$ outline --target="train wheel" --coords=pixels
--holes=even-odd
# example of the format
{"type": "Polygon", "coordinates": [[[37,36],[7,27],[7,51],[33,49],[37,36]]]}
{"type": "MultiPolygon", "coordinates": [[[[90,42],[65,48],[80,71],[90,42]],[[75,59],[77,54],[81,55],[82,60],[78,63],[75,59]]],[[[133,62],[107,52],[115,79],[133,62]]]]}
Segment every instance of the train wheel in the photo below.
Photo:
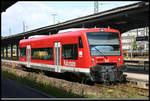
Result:
{"type": "Polygon", "coordinates": [[[128,75],[124,75],[122,74],[119,79],[120,83],[125,83],[127,81],[126,76],[128,75]]]}
{"type": "Polygon", "coordinates": [[[110,83],[109,78],[110,78],[107,72],[104,76],[104,79],[103,84],[106,85],[110,85],[110,83]]]}

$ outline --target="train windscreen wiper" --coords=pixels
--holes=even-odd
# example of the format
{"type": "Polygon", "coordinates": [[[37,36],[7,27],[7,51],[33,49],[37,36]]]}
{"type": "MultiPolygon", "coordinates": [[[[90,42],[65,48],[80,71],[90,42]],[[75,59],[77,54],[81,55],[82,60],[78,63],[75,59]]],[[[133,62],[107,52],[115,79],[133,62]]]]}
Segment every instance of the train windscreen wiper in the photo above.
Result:
{"type": "Polygon", "coordinates": [[[95,47],[94,47],[98,52],[103,54],[105,57],[105,54],[100,50],[95,47]]]}

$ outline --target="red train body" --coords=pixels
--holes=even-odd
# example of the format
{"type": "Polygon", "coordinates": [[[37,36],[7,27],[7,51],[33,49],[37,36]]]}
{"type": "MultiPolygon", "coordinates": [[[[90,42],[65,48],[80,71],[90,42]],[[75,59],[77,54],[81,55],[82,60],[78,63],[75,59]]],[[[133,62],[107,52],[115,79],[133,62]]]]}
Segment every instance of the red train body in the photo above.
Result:
{"type": "Polygon", "coordinates": [[[90,29],[86,29],[68,32],[52,35],[37,38],[25,39],[20,41],[20,55],[19,60],[20,62],[28,67],[32,68],[36,68],[50,71],[59,72],[71,72],[79,74],[84,74],[89,77],[92,81],[114,81],[119,80],[122,76],[123,60],[123,56],[121,40],[120,32],[118,30],[106,28],[92,28],[90,29]]]}

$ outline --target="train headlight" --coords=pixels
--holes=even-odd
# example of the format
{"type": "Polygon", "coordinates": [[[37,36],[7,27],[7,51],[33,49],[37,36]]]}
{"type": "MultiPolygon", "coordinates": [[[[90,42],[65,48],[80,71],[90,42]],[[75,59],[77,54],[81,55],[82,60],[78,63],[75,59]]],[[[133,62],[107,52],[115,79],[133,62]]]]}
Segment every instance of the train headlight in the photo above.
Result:
{"type": "Polygon", "coordinates": [[[120,58],[118,58],[118,62],[120,62],[120,58]]]}
{"type": "Polygon", "coordinates": [[[104,31],[104,29],[102,27],[100,31],[104,31]]]}
{"type": "Polygon", "coordinates": [[[93,57],[92,59],[92,63],[95,63],[95,59],[93,57]]]}

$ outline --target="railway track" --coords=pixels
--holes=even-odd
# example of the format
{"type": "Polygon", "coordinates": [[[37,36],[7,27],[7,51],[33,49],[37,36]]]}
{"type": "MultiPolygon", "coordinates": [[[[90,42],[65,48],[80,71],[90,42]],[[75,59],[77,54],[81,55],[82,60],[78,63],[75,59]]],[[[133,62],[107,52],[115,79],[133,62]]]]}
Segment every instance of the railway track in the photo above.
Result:
{"type": "MultiPolygon", "coordinates": [[[[121,94],[125,94],[129,93],[128,88],[129,89],[131,90],[135,90],[136,89],[138,95],[145,96],[145,92],[150,90],[145,88],[140,88],[134,85],[130,85],[129,83],[123,84],[118,83],[118,84],[106,86],[98,84],[93,85],[93,87],[95,87],[100,89],[104,89],[104,87],[107,91],[108,92],[113,92],[117,90],[115,89],[121,89],[119,90],[123,93],[121,94]],[[127,87],[128,89],[126,89],[127,87]]],[[[146,96],[149,97],[149,96],[150,95],[146,96]]]]}
{"type": "MultiPolygon", "coordinates": [[[[131,82],[132,81],[128,81],[124,83],[119,83],[107,85],[99,83],[89,84],[89,82],[83,83],[82,81],[73,80],[75,79],[73,78],[65,78],[67,77],[63,74],[59,74],[55,75],[55,72],[53,76],[53,73],[47,73],[45,72],[44,74],[50,77],[53,77],[58,79],[62,79],[66,80],[70,82],[77,82],[82,83],[85,85],[91,86],[89,87],[92,89],[103,89],[105,88],[110,92],[114,91],[119,88],[122,92],[127,93],[128,91],[124,88],[132,88],[137,89],[138,92],[142,95],[144,92],[149,90],[149,88],[144,88],[136,86],[137,85],[131,82]],[[132,83],[132,87],[130,84],[132,83]],[[51,75],[48,75],[49,74],[51,75]]],[[[11,62],[3,61],[2,63],[3,67],[5,67],[17,69],[28,72],[38,72],[36,73],[40,72],[40,70],[30,69],[23,68],[21,65],[17,64],[16,60],[15,62],[11,62]]]]}

